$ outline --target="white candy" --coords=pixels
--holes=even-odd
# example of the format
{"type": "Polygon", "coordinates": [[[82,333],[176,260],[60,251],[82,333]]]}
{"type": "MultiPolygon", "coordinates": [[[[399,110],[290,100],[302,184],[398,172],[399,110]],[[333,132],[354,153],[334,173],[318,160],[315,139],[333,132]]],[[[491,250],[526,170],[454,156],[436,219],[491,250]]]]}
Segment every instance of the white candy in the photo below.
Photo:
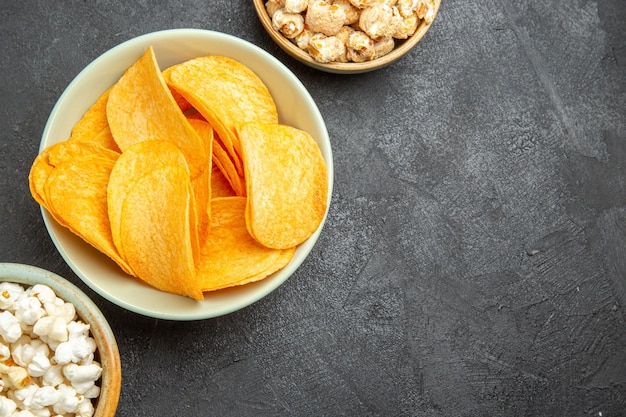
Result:
{"type": "Polygon", "coordinates": [[[354,31],[348,38],[348,42],[346,43],[348,59],[354,62],[362,62],[374,59],[375,55],[375,51],[374,42],[368,35],[361,31],[354,31]]]}
{"type": "Polygon", "coordinates": [[[76,314],[74,305],[70,303],[64,303],[61,299],[57,299],[57,301],[61,301],[62,304],[56,303],[45,303],[44,308],[49,316],[58,317],[62,318],[65,322],[67,324],[74,320],[76,318],[76,314]]]}
{"type": "Polygon", "coordinates": [[[4,362],[5,361],[11,356],[11,352],[9,347],[0,342],[0,362],[4,362]]]}
{"type": "Polygon", "coordinates": [[[401,16],[394,14],[394,9],[383,3],[376,3],[362,11],[359,20],[359,28],[363,31],[374,41],[387,37],[392,37],[395,32],[401,20],[401,16]]]}
{"type": "Polygon", "coordinates": [[[41,387],[36,390],[33,396],[31,406],[34,409],[38,409],[50,406],[56,403],[60,400],[62,394],[56,388],[49,386],[44,386],[46,387],[41,387]]]}
{"type": "Polygon", "coordinates": [[[38,298],[30,296],[26,297],[20,297],[15,304],[15,316],[23,327],[34,325],[36,321],[40,319],[46,313],[42,305],[38,298]]]}
{"type": "Polygon", "coordinates": [[[12,352],[12,357],[16,364],[27,368],[35,356],[39,353],[49,356],[49,348],[44,342],[38,339],[31,339],[28,335],[24,335],[11,346],[12,352]]]}
{"type": "Polygon", "coordinates": [[[348,27],[354,23],[358,22],[360,14],[360,9],[351,4],[349,0],[334,0],[333,4],[343,9],[345,17],[344,23],[344,27],[348,27]]]}
{"type": "Polygon", "coordinates": [[[60,364],[76,363],[92,357],[96,349],[95,340],[89,336],[89,325],[75,321],[68,324],[67,328],[69,336],[68,337],[68,341],[59,344],[55,351],[55,361],[60,364]]]}
{"type": "Polygon", "coordinates": [[[0,309],[6,310],[10,310],[15,302],[24,291],[23,287],[17,284],[9,282],[2,282],[0,285],[0,309]]]}
{"type": "Polygon", "coordinates": [[[401,16],[406,17],[410,16],[415,13],[415,11],[421,3],[421,0],[398,0],[396,4],[396,8],[397,8],[401,16]]]}
{"type": "Polygon", "coordinates": [[[88,365],[67,364],[63,369],[63,374],[70,382],[73,388],[75,388],[77,393],[85,395],[94,392],[95,382],[101,376],[102,369],[96,362],[88,365]]]}
{"type": "Polygon", "coordinates": [[[51,368],[51,364],[47,354],[45,354],[41,351],[38,351],[33,357],[30,363],[28,364],[27,369],[30,376],[34,377],[38,377],[42,376],[51,368]]]}
{"type": "Polygon", "coordinates": [[[94,413],[94,409],[93,405],[91,401],[84,401],[79,404],[76,414],[77,417],[91,417],[94,413]]]}
{"type": "Polygon", "coordinates": [[[91,360],[96,349],[95,339],[85,336],[80,336],[74,337],[70,336],[70,339],[66,342],[60,343],[56,350],[54,358],[58,364],[67,365],[65,364],[83,362],[91,360]]]}
{"type": "Polygon", "coordinates": [[[15,411],[17,407],[16,403],[12,400],[6,397],[2,396],[0,396],[0,417],[7,417],[12,416],[15,411]]]}
{"type": "Polygon", "coordinates": [[[375,54],[375,59],[385,55],[386,54],[392,51],[395,46],[393,39],[389,38],[385,38],[378,41],[374,44],[375,54]]]}
{"type": "Polygon", "coordinates": [[[286,12],[291,13],[300,13],[306,10],[308,6],[308,0],[285,0],[285,3],[284,8],[286,12]]]}
{"type": "Polygon", "coordinates": [[[427,23],[432,23],[433,19],[434,19],[435,5],[433,0],[421,0],[419,5],[417,5],[416,10],[418,17],[423,20],[427,23]]]}
{"type": "Polygon", "coordinates": [[[63,374],[70,382],[75,383],[93,382],[99,378],[103,369],[96,363],[93,363],[89,365],[85,365],[69,364],[63,368],[63,374]]]}
{"type": "Polygon", "coordinates": [[[63,365],[57,365],[52,366],[46,371],[42,377],[42,381],[43,385],[52,386],[57,386],[61,384],[65,381],[63,374],[63,365]]]}
{"type": "Polygon", "coordinates": [[[30,384],[13,392],[14,396],[17,403],[23,407],[27,408],[31,408],[32,399],[35,393],[38,388],[36,384],[30,384]]]}
{"type": "Polygon", "coordinates": [[[312,31],[322,33],[327,36],[331,36],[335,34],[343,27],[346,16],[344,9],[329,2],[324,0],[316,0],[309,4],[305,18],[305,23],[312,31]]]}
{"type": "Polygon", "coordinates": [[[270,18],[271,19],[276,11],[281,10],[284,6],[284,0],[282,3],[276,0],[268,0],[265,4],[266,9],[270,18]]]}
{"type": "Polygon", "coordinates": [[[9,385],[18,389],[23,389],[29,384],[31,380],[26,369],[19,366],[10,366],[6,372],[7,380],[5,381],[9,385]]]}
{"type": "Polygon", "coordinates": [[[50,303],[54,303],[57,297],[53,290],[49,287],[45,285],[37,284],[30,288],[29,293],[36,297],[40,300],[41,304],[50,303]]]}
{"type": "Polygon", "coordinates": [[[70,338],[73,338],[83,336],[88,336],[90,328],[90,326],[89,325],[79,321],[75,321],[68,324],[67,328],[70,335],[70,338]]]}
{"type": "Polygon", "coordinates": [[[61,384],[57,387],[60,394],[61,394],[59,400],[52,407],[54,412],[58,414],[76,413],[76,412],[81,401],[78,397],[75,389],[65,384],[61,384]]]}
{"type": "Polygon", "coordinates": [[[97,398],[100,394],[101,388],[98,386],[94,384],[94,385],[83,393],[83,396],[88,399],[93,399],[97,398]]]}
{"type": "Polygon", "coordinates": [[[97,348],[95,340],[90,336],[90,325],[77,320],[75,306],[58,298],[52,289],[44,285],[34,285],[26,290],[18,284],[2,282],[0,286],[0,417],[48,417],[60,415],[72,415],[78,417],[91,417],[95,413],[92,401],[100,395],[100,388],[96,383],[102,375],[102,366],[93,360],[97,348]]]}
{"type": "Polygon", "coordinates": [[[414,34],[418,26],[420,21],[416,13],[412,13],[414,14],[404,17],[399,20],[399,24],[397,25],[395,33],[393,34],[393,38],[398,39],[406,39],[414,34]]]}
{"type": "Polygon", "coordinates": [[[87,392],[91,392],[91,391],[95,386],[95,382],[93,381],[86,381],[84,382],[72,382],[71,384],[73,388],[75,388],[77,393],[84,396],[87,392]]]}
{"type": "Polygon", "coordinates": [[[64,317],[54,316],[48,316],[40,318],[33,327],[33,332],[43,339],[47,338],[53,341],[63,342],[68,340],[67,322],[65,321],[64,317]]]}
{"type": "Polygon", "coordinates": [[[431,24],[435,16],[435,0],[267,0],[265,4],[267,12],[272,21],[274,29],[288,39],[318,62],[363,62],[377,59],[392,51],[396,47],[395,39],[403,40],[413,36],[422,22],[431,24]],[[368,42],[359,34],[350,45],[347,29],[363,32],[368,38],[368,42]],[[303,16],[305,25],[302,30],[298,15],[303,16]],[[337,37],[345,44],[342,48],[333,37],[337,37]]]}
{"type": "Polygon", "coordinates": [[[0,335],[6,342],[13,343],[21,337],[22,333],[22,329],[18,320],[11,312],[7,311],[3,311],[0,315],[0,335]]]}
{"type": "Polygon", "coordinates": [[[346,51],[345,44],[340,39],[335,36],[326,36],[320,33],[312,36],[309,41],[309,54],[318,62],[325,63],[339,60],[343,56],[345,56],[346,51]]]}
{"type": "Polygon", "coordinates": [[[297,13],[289,13],[284,10],[286,9],[280,9],[273,14],[272,23],[274,29],[280,32],[289,39],[292,39],[301,34],[304,29],[304,20],[303,16],[297,13]]]}
{"type": "Polygon", "coordinates": [[[316,33],[314,32],[309,29],[305,27],[303,31],[293,39],[294,43],[301,49],[307,51],[308,51],[310,38],[316,33]]]}

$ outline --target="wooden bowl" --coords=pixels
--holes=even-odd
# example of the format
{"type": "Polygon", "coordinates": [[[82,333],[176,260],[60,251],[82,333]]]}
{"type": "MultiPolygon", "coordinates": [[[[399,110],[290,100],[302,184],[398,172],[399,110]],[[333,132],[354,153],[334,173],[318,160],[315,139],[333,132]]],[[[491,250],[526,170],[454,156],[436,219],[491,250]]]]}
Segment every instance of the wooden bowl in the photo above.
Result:
{"type": "MultiPolygon", "coordinates": [[[[419,43],[429,29],[432,23],[421,22],[416,31],[412,36],[405,40],[396,40],[396,46],[391,52],[377,59],[360,63],[352,62],[341,63],[337,62],[329,63],[320,63],[313,59],[308,53],[304,51],[272,27],[272,22],[266,10],[264,0],[253,0],[254,5],[258,16],[264,28],[270,36],[278,45],[282,49],[291,56],[297,60],[311,67],[324,71],[332,73],[353,74],[371,71],[387,66],[403,56],[419,43]]],[[[440,0],[434,0],[435,6],[434,20],[440,7],[440,0]]]]}
{"type": "Polygon", "coordinates": [[[59,298],[74,305],[77,314],[82,321],[89,324],[91,335],[97,344],[96,357],[102,367],[102,374],[99,382],[100,388],[100,393],[94,404],[94,417],[115,417],[121,389],[121,361],[116,340],[106,319],[100,310],[88,296],[77,287],[65,279],[51,272],[33,266],[13,263],[0,263],[0,282],[6,281],[13,282],[28,287],[38,284],[44,284],[51,288],[59,298]]]}

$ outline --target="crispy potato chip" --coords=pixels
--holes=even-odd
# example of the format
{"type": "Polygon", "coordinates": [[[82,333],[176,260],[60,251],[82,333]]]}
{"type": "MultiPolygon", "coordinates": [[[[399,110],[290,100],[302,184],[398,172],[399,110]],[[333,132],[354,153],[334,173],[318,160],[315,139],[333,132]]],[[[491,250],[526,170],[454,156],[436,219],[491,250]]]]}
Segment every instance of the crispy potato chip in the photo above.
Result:
{"type": "Polygon", "coordinates": [[[103,147],[117,152],[121,152],[111,133],[107,119],[106,110],[110,89],[102,94],[98,99],[88,110],[74,127],[71,132],[70,141],[78,141],[98,144],[103,147]]]}
{"type": "Polygon", "coordinates": [[[279,257],[275,260],[274,264],[265,271],[261,271],[255,275],[252,275],[238,282],[237,285],[242,285],[254,282],[259,281],[268,277],[273,273],[283,268],[290,262],[293,257],[295,253],[295,247],[281,250],[279,257]]]}
{"type": "MultiPolygon", "coordinates": [[[[212,157],[207,158],[207,166],[201,175],[193,179],[192,182],[196,204],[196,210],[198,214],[198,232],[199,238],[201,241],[208,231],[210,220],[210,200],[212,196],[211,189],[211,182],[210,180],[212,168],[212,157]]],[[[203,142],[207,155],[212,155],[213,137],[213,129],[209,123],[201,119],[194,118],[190,118],[189,123],[196,131],[203,142]]]]}
{"type": "Polygon", "coordinates": [[[242,126],[239,133],[241,141],[247,188],[248,203],[246,209],[246,219],[249,232],[259,242],[268,247],[282,249],[292,247],[301,243],[313,234],[323,219],[327,204],[327,174],[325,162],[317,144],[308,133],[293,127],[277,124],[264,124],[250,123],[242,126]]]}
{"type": "MultiPolygon", "coordinates": [[[[136,186],[136,181],[153,171],[168,166],[176,166],[188,171],[187,161],[181,151],[172,142],[157,140],[150,140],[133,144],[121,154],[111,172],[107,187],[108,219],[109,217],[112,239],[122,257],[126,258],[121,240],[122,230],[122,213],[126,198],[131,189],[136,186]]],[[[199,246],[197,236],[194,244],[196,254],[199,246]]]]}
{"type": "Polygon", "coordinates": [[[327,168],[317,143],[304,131],[279,124],[276,106],[265,85],[249,68],[232,59],[219,56],[200,57],[161,71],[151,46],[124,74],[116,84],[100,96],[73,128],[69,139],[45,149],[34,161],[29,176],[29,186],[34,199],[51,214],[56,221],[111,258],[127,273],[162,291],[202,300],[204,293],[261,280],[286,266],[294,256],[296,246],[314,233],[327,211],[327,168]]]}
{"type": "MultiPolygon", "coordinates": [[[[84,142],[77,143],[65,141],[51,146],[43,150],[35,159],[31,168],[29,176],[29,186],[34,199],[40,204],[45,206],[44,186],[54,168],[62,163],[91,156],[99,156],[106,159],[110,159],[114,161],[119,157],[119,153],[104,148],[96,144],[84,142]]],[[[55,214],[51,213],[55,218],[55,214]]]]}
{"type": "Polygon", "coordinates": [[[211,182],[211,198],[228,197],[237,195],[230,184],[230,183],[223,174],[221,170],[215,165],[213,165],[210,182],[211,182]]]}
{"type": "Polygon", "coordinates": [[[278,119],[276,106],[266,86],[254,72],[244,65],[233,59],[221,56],[206,56],[187,61],[169,68],[164,71],[170,87],[182,95],[214,127],[224,144],[225,149],[230,156],[240,176],[243,176],[243,167],[241,161],[241,151],[236,131],[238,125],[246,122],[277,123],[278,119]]]}
{"type": "MultiPolygon", "coordinates": [[[[197,228],[198,242],[204,239],[208,231],[210,224],[210,203],[211,193],[210,184],[211,186],[210,177],[211,173],[209,170],[205,170],[201,175],[191,180],[193,193],[195,204],[194,212],[197,217],[197,228]]],[[[195,251],[193,252],[196,254],[199,252],[195,251]]]]}
{"type": "Polygon", "coordinates": [[[170,90],[170,92],[174,98],[174,100],[180,109],[188,118],[190,114],[196,114],[197,112],[189,102],[180,93],[170,86],[169,76],[169,72],[165,71],[162,71],[163,79],[167,85],[170,90]]]}
{"type": "Polygon", "coordinates": [[[32,195],[36,202],[46,209],[53,218],[61,225],[67,228],[68,226],[65,220],[59,217],[58,214],[51,210],[49,200],[45,190],[46,183],[56,167],[50,165],[45,155],[42,154],[35,159],[29,175],[29,187],[32,195]]]}
{"type": "Polygon", "coordinates": [[[270,249],[261,245],[250,236],[247,230],[245,220],[245,214],[246,198],[237,196],[231,197],[214,198],[211,203],[212,218],[209,237],[201,246],[201,255],[197,266],[198,282],[204,291],[211,291],[255,281],[265,278],[286,265],[292,257],[294,252],[293,248],[285,250],[270,249]]]}
{"type": "Polygon", "coordinates": [[[97,156],[85,156],[56,165],[50,174],[44,186],[45,202],[44,207],[54,214],[55,219],[61,219],[60,223],[94,247],[111,258],[127,273],[131,271],[130,267],[120,255],[113,243],[107,214],[106,187],[110,173],[115,161],[97,156]]]}
{"type": "Polygon", "coordinates": [[[213,150],[213,160],[220,169],[237,195],[242,196],[246,196],[245,181],[243,176],[239,174],[232,160],[223,146],[217,134],[214,135],[213,150]]]}
{"type": "Polygon", "coordinates": [[[183,153],[188,163],[192,179],[198,176],[206,169],[208,157],[204,148],[202,141],[187,120],[178,106],[164,80],[155,58],[153,48],[150,47],[139,60],[133,64],[110,90],[106,111],[109,124],[113,136],[121,151],[125,150],[134,143],[147,140],[161,140],[172,141],[183,153]]]}
{"type": "Polygon", "coordinates": [[[243,176],[239,174],[230,155],[228,153],[220,137],[213,129],[209,122],[198,112],[191,112],[185,115],[194,128],[203,125],[196,122],[195,126],[193,121],[196,120],[203,122],[211,127],[212,135],[213,139],[211,153],[213,162],[216,164],[230,183],[231,188],[236,191],[237,195],[245,196],[245,182],[243,176]]]}
{"type": "Polygon", "coordinates": [[[203,299],[203,293],[196,279],[190,224],[191,211],[194,206],[192,188],[188,171],[177,165],[170,165],[152,170],[140,179],[133,182],[134,186],[128,192],[124,201],[121,220],[121,245],[131,268],[139,278],[158,289],[175,294],[183,295],[199,300],[203,299]]]}
{"type": "MultiPolygon", "coordinates": [[[[74,126],[71,132],[71,136],[74,136],[78,140],[84,137],[88,138],[92,136],[96,131],[96,133],[104,129],[108,128],[108,122],[106,114],[106,108],[110,90],[110,88],[105,91],[87,111],[83,116],[74,126]]],[[[83,141],[89,141],[89,139],[83,141]]]]}
{"type": "Polygon", "coordinates": [[[106,159],[116,160],[121,154],[96,144],[85,142],[78,142],[64,141],[53,145],[43,151],[38,157],[46,157],[50,165],[53,166],[76,159],[80,159],[85,157],[96,156],[106,159]]]}
{"type": "Polygon", "coordinates": [[[100,219],[101,212],[106,209],[106,199],[103,206],[101,199],[104,194],[106,198],[106,189],[102,195],[99,185],[106,184],[103,178],[96,175],[101,172],[89,165],[101,163],[105,168],[114,163],[120,155],[116,152],[93,143],[64,141],[51,146],[38,155],[33,164],[29,178],[31,193],[34,197],[51,215],[57,222],[79,236],[115,261],[125,272],[129,273],[129,267],[116,250],[108,231],[108,218],[100,219]],[[83,216],[81,211],[85,206],[89,209],[83,216]],[[87,178],[85,185],[81,183],[83,176],[87,178]],[[61,167],[62,172],[54,174],[58,167],[61,167]],[[71,171],[71,164],[79,166],[71,171]],[[64,187],[72,188],[64,192],[64,187]],[[72,206],[76,202],[77,210],[72,206]],[[80,173],[80,167],[85,168],[80,173]]]}
{"type": "MultiPolygon", "coordinates": [[[[115,141],[109,128],[107,128],[102,130],[94,136],[92,138],[90,141],[92,143],[97,144],[108,149],[114,150],[118,152],[121,152],[115,141]]],[[[70,140],[77,140],[70,136],[70,140]]]]}

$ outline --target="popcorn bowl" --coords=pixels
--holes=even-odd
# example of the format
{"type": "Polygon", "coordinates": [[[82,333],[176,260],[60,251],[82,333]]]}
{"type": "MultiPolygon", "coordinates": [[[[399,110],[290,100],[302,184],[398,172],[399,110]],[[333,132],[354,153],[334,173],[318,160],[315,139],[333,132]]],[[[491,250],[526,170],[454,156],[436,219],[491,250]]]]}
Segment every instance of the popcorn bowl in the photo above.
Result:
{"type": "MultiPolygon", "coordinates": [[[[145,34],[122,43],[99,56],[77,75],[63,93],[52,110],[42,136],[40,150],[68,138],[72,128],[87,110],[151,45],[161,69],[198,57],[209,55],[221,55],[237,60],[252,70],[267,86],[276,104],[280,122],[307,131],[318,144],[326,164],[328,176],[328,202],[332,201],[333,165],[330,139],[320,112],[307,90],[292,72],[278,60],[265,51],[248,42],[227,34],[197,29],[174,29],[145,34]]],[[[199,320],[225,315],[243,308],[261,299],[276,289],[294,273],[310,253],[321,232],[328,209],[322,222],[312,236],[298,246],[292,259],[284,268],[259,281],[227,289],[205,293],[204,300],[199,301],[183,296],[166,293],[126,274],[111,260],[54,220],[50,213],[42,209],[44,223],[58,251],[76,275],[101,296],[123,308],[150,317],[171,320],[199,320]]]]}
{"type": "Polygon", "coordinates": [[[88,296],[72,283],[61,277],[49,271],[32,266],[13,263],[0,263],[0,282],[12,282],[20,285],[25,288],[40,284],[46,285],[53,290],[58,298],[74,305],[78,318],[90,326],[90,333],[96,344],[95,360],[99,362],[102,368],[102,373],[97,383],[100,387],[100,393],[94,401],[94,417],[111,417],[115,415],[121,390],[121,368],[120,357],[115,337],[106,319],[100,310],[88,296]]]}
{"type": "Polygon", "coordinates": [[[385,67],[403,57],[420,42],[430,28],[438,12],[441,0],[433,0],[434,6],[434,13],[430,22],[422,20],[413,34],[405,40],[395,40],[395,46],[392,51],[378,58],[363,62],[333,62],[325,63],[319,62],[312,58],[309,53],[301,49],[292,41],[273,28],[272,21],[265,7],[266,0],[253,0],[254,6],[259,19],[264,29],[278,46],[289,55],[304,64],[325,72],[341,74],[355,74],[367,72],[379,69],[385,67]]]}

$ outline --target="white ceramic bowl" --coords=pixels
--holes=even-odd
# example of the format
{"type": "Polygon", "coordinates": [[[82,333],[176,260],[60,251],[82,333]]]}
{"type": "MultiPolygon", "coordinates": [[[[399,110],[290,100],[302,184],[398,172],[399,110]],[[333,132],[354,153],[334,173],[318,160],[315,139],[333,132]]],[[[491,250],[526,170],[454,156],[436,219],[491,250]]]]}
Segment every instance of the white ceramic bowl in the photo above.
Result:
{"type": "MultiPolygon", "coordinates": [[[[126,69],[138,59],[149,45],[153,46],[161,69],[204,55],[222,55],[238,60],[254,71],[266,84],[276,103],[280,122],[308,131],[319,144],[328,169],[328,202],[332,194],[333,166],[331,146],[327,130],[319,110],[307,90],[290,70],[270,54],[248,42],[230,35],[200,29],[173,29],[146,34],[122,43],[101,55],[80,72],[65,90],[52,110],[42,136],[40,151],[53,144],[67,139],[73,126],[104,91],[116,82],[126,69]]],[[[260,282],[206,294],[205,301],[196,301],[186,297],[161,292],[123,273],[116,264],[56,222],[46,210],[42,210],[45,224],[51,237],[59,252],[74,272],[97,293],[119,306],[146,316],[174,320],[198,320],[227,314],[247,306],[264,297],[288,279],[304,261],[318,239],[324,221],[312,236],[298,247],[292,260],[286,267],[260,282]]]]}
{"type": "Polygon", "coordinates": [[[49,271],[32,266],[12,263],[0,263],[0,282],[12,282],[20,284],[25,288],[38,284],[44,284],[51,288],[58,297],[73,304],[79,317],[86,323],[90,325],[91,334],[97,345],[97,359],[101,364],[103,370],[99,384],[101,388],[100,394],[95,403],[95,417],[113,417],[117,408],[121,387],[121,364],[119,352],[115,337],[106,319],[102,313],[89,297],[71,282],[49,271]]]}

